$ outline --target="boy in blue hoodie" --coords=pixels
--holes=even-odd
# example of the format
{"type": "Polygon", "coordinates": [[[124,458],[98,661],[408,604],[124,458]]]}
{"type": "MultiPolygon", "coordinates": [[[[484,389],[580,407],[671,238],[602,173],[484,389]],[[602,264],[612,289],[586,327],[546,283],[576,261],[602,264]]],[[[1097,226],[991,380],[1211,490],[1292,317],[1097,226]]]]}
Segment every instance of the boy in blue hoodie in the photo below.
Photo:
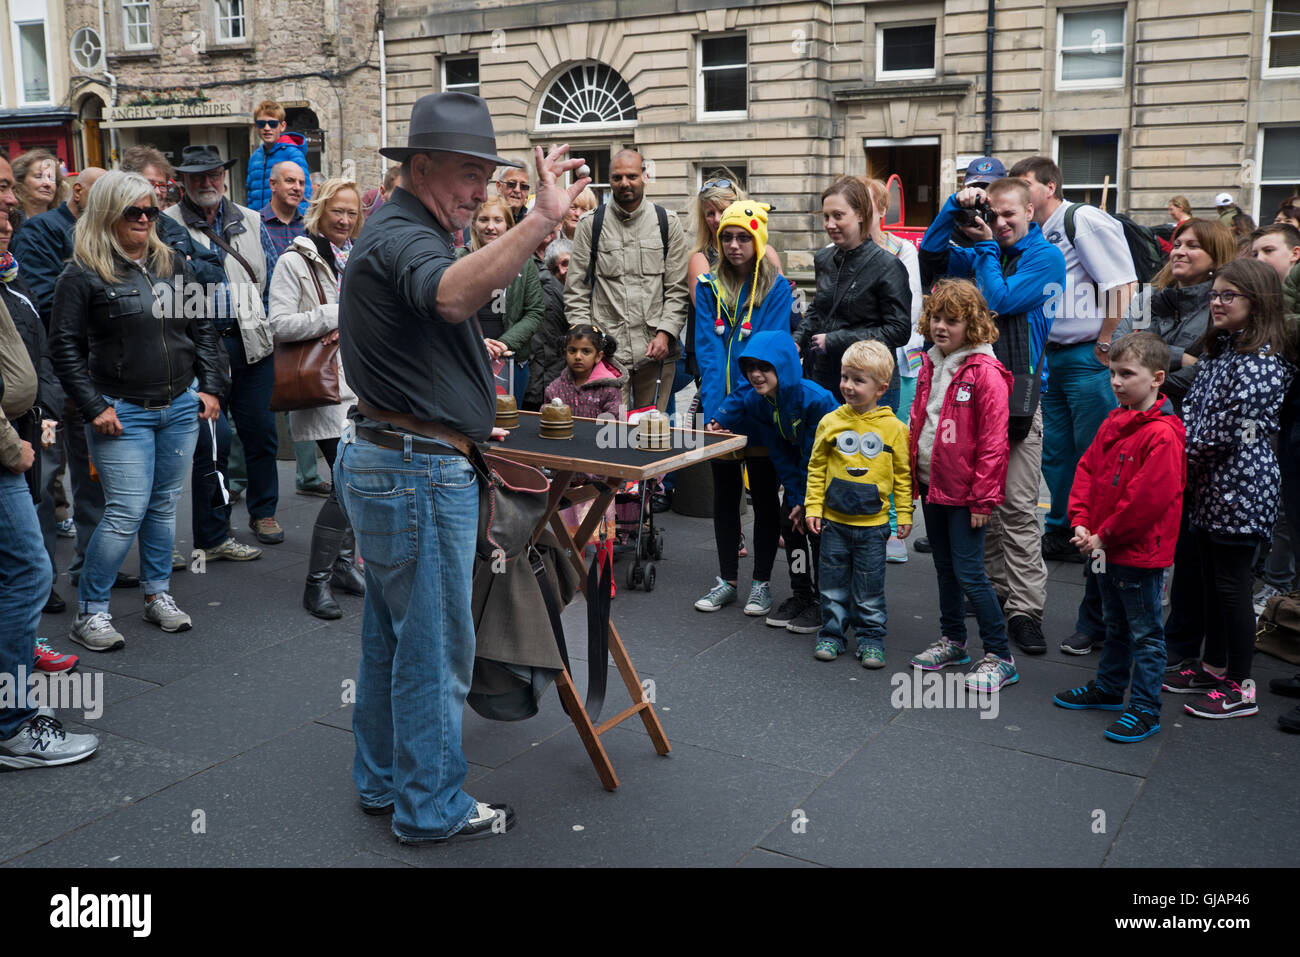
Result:
{"type": "Polygon", "coordinates": [[[306,139],[302,134],[286,132],[286,115],[282,106],[274,101],[267,100],[258,104],[254,113],[254,121],[260,144],[249,157],[246,181],[246,206],[256,211],[265,207],[271,200],[269,177],[275,166],[284,161],[293,161],[302,169],[305,182],[303,197],[298,206],[299,215],[305,215],[312,195],[311,179],[306,156],[306,139]]]}
{"type": "Polygon", "coordinates": [[[802,366],[792,336],[783,331],[763,331],[752,334],[738,361],[747,381],[728,395],[717,408],[709,427],[749,433],[768,447],[771,462],[782,485],[781,532],[784,540],[794,594],[766,617],[766,624],[800,634],[816,634],[821,624],[820,602],[812,574],[818,559],[818,536],[805,536],[799,521],[803,506],[809,459],[818,425],[823,417],[840,406],[829,390],[802,376],[802,366]]]}

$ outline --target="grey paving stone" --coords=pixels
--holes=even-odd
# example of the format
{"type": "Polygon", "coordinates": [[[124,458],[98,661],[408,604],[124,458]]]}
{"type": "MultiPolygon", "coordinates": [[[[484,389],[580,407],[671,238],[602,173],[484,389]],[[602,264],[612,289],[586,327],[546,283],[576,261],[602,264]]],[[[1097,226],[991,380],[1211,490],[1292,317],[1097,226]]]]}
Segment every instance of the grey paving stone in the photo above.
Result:
{"type": "Polygon", "coordinates": [[[390,837],[390,818],[365,816],[359,809],[350,774],[352,743],[350,735],[310,722],[259,747],[52,841],[17,862],[25,866],[79,866],[88,862],[101,867],[197,867],[322,866],[336,863],[390,837]],[[204,832],[194,833],[200,821],[204,832]]]}
{"type": "MultiPolygon", "coordinates": [[[[1192,733],[1176,735],[1166,744],[1134,807],[1122,823],[1105,866],[1126,867],[1203,867],[1207,868],[1272,867],[1294,868],[1300,856],[1300,831],[1296,827],[1300,804],[1296,787],[1294,738],[1274,728],[1283,757],[1259,753],[1250,747],[1208,748],[1192,733]]],[[[1208,725],[1244,725],[1256,719],[1247,718],[1204,722],[1208,725]]]]}
{"type": "MultiPolygon", "coordinates": [[[[208,762],[107,732],[101,728],[66,720],[65,727],[72,732],[95,732],[100,738],[100,748],[89,760],[58,767],[5,772],[0,781],[5,800],[0,801],[0,861],[6,866],[29,866],[32,862],[21,855],[131,806],[185,779],[206,767],[208,762]]],[[[104,863],[93,857],[66,860],[66,866],[104,863]]]]}
{"type": "Polygon", "coordinates": [[[222,760],[283,733],[341,704],[343,680],[355,680],[359,655],[359,638],[321,627],[310,633],[241,655],[226,652],[219,663],[109,708],[98,724],[113,732],[211,761],[222,760]]]}
{"type": "Polygon", "coordinates": [[[758,848],[748,854],[738,862],[737,866],[747,868],[823,868],[823,865],[758,848]]]}
{"type": "Polygon", "coordinates": [[[660,758],[641,737],[616,729],[604,738],[622,783],[619,791],[603,791],[576,736],[559,735],[485,777],[474,786],[474,797],[492,803],[509,802],[517,812],[519,825],[508,833],[436,847],[408,848],[392,843],[366,849],[423,867],[502,866],[727,866],[739,861],[766,831],[788,818],[790,807],[824,778],[785,770],[687,745],[674,746],[673,754],[660,758]]]}
{"type": "Polygon", "coordinates": [[[833,866],[909,867],[958,865],[1064,867],[1099,866],[1107,853],[1118,825],[1131,808],[1141,782],[1137,778],[891,724],[798,806],[808,818],[805,833],[795,833],[787,823],[775,828],[759,843],[762,848],[833,866]],[[1105,811],[1108,833],[1093,833],[1093,811],[1105,811]]]}
{"type": "Polygon", "coordinates": [[[410,868],[411,864],[382,856],[369,852],[360,852],[336,862],[330,866],[349,869],[360,868],[410,868]]]}

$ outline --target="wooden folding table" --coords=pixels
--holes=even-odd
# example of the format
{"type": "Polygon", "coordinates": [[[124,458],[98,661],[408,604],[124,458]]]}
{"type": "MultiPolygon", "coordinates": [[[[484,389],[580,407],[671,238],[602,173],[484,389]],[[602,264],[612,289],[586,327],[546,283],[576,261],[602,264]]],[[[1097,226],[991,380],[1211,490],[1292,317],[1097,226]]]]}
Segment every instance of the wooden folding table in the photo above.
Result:
{"type": "MultiPolygon", "coordinates": [[[[553,473],[547,508],[537,530],[538,536],[549,525],[578,572],[585,597],[589,569],[582,552],[614,499],[616,487],[627,481],[643,483],[668,472],[739,450],[748,442],[745,436],[671,429],[669,450],[645,452],[634,447],[635,429],[623,423],[576,418],[573,439],[553,440],[539,436],[539,414],[520,412],[520,425],[512,430],[505,441],[491,443],[490,452],[533,466],[547,468],[553,473]],[[570,534],[559,514],[560,508],[592,501],[592,507],[574,534],[570,534]],[[568,487],[575,474],[599,476],[600,484],[592,483],[568,487]]],[[[557,691],[591,759],[604,788],[615,790],[620,783],[600,737],[635,714],[640,716],[658,754],[665,755],[672,749],[616,628],[609,622],[610,652],[633,704],[597,725],[590,719],[566,667],[557,680],[557,691]]],[[[603,662],[589,662],[589,668],[603,667],[603,662]]]]}

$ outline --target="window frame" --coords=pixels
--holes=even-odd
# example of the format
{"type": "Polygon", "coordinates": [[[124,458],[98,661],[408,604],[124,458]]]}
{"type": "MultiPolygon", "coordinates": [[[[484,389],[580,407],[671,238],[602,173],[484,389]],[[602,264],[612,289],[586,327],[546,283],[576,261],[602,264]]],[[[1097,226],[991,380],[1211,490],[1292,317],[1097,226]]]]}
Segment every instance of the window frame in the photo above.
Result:
{"type": "MultiPolygon", "coordinates": [[[[1127,35],[1130,21],[1126,5],[1107,4],[1093,7],[1069,8],[1057,8],[1055,72],[1055,90],[1066,91],[1123,88],[1127,80],[1129,67],[1127,35]],[[1119,41],[1121,56],[1121,68],[1119,76],[1094,79],[1070,80],[1063,79],[1064,56],[1068,52],[1080,52],[1085,48],[1073,47],[1067,50],[1064,44],[1064,20],[1068,16],[1113,12],[1121,13],[1121,37],[1119,41]]],[[[1113,44],[1107,43],[1107,48],[1113,44]]]]}
{"type": "Polygon", "coordinates": [[[749,183],[751,172],[752,158],[739,158],[734,160],[716,159],[703,160],[697,159],[693,161],[694,173],[694,188],[696,197],[705,182],[705,170],[726,167],[737,173],[737,177],[744,181],[739,184],[749,196],[749,183]],[[742,173],[736,172],[737,165],[745,171],[742,173]]]}
{"type": "Polygon", "coordinates": [[[12,77],[14,81],[17,107],[53,105],[54,83],[50,38],[48,10],[43,0],[38,2],[25,4],[15,4],[11,9],[11,48],[13,55],[12,77]],[[21,28],[38,24],[42,29],[47,90],[45,99],[28,99],[26,89],[26,76],[23,64],[21,37],[21,28]],[[37,11],[42,15],[34,16],[37,11]]]}
{"type": "Polygon", "coordinates": [[[251,43],[251,6],[247,0],[211,0],[211,7],[213,19],[213,34],[214,42],[220,46],[232,46],[247,45],[251,43]],[[228,18],[223,16],[221,7],[223,2],[230,5],[239,4],[240,12],[238,19],[243,24],[243,33],[238,36],[222,36],[222,23],[232,23],[237,19],[233,16],[228,18]]]}
{"type": "Polygon", "coordinates": [[[908,80],[917,79],[933,79],[937,76],[939,57],[939,34],[937,20],[933,18],[921,18],[907,20],[878,22],[874,23],[875,37],[875,80],[880,81],[908,80]],[[927,70],[885,70],[883,65],[884,53],[884,32],[893,29],[922,26],[930,26],[933,31],[933,46],[934,50],[932,67],[927,70]]]}
{"type": "Polygon", "coordinates": [[[559,134],[565,138],[601,136],[635,129],[639,121],[639,112],[630,88],[620,72],[602,61],[585,59],[566,63],[561,71],[554,74],[541,90],[541,95],[533,112],[533,131],[539,134],[559,134]],[[558,81],[579,68],[586,69],[592,67],[603,68],[615,76],[626,87],[632,99],[632,107],[638,114],[632,119],[582,123],[550,123],[543,121],[542,115],[549,96],[558,81]]]}
{"type": "Polygon", "coordinates": [[[1282,180],[1266,180],[1264,173],[1264,148],[1266,135],[1269,130],[1276,129],[1300,130],[1300,123],[1277,123],[1279,124],[1261,125],[1257,129],[1255,156],[1258,160],[1257,166],[1258,174],[1252,189],[1251,214],[1256,223],[1262,226],[1268,224],[1260,222],[1262,195],[1263,189],[1270,186],[1287,185],[1295,186],[1299,185],[1294,178],[1282,180]]]}
{"type": "Polygon", "coordinates": [[[1289,67],[1269,67],[1269,62],[1271,50],[1271,41],[1274,36],[1293,37],[1300,38],[1300,30],[1272,32],[1270,28],[1273,17],[1275,0],[1268,0],[1265,12],[1265,17],[1263,27],[1263,40],[1261,64],[1261,77],[1291,77],[1300,76],[1300,64],[1289,67]]]}
{"type": "Polygon", "coordinates": [[[450,54],[442,56],[439,63],[440,75],[440,89],[444,92],[464,92],[468,91],[469,84],[459,84],[449,85],[447,78],[447,63],[454,61],[461,61],[474,60],[479,77],[474,84],[473,95],[481,96],[482,79],[481,74],[481,64],[477,52],[468,54],[450,54]]]}
{"type": "Polygon", "coordinates": [[[153,34],[152,0],[120,0],[119,8],[121,16],[119,21],[121,30],[121,48],[126,51],[131,52],[149,51],[154,49],[153,34]],[[133,44],[130,39],[131,33],[131,25],[128,18],[128,8],[144,10],[147,19],[148,41],[143,44],[133,44]]]}
{"type": "Polygon", "coordinates": [[[695,49],[696,95],[697,101],[696,122],[723,122],[749,119],[750,94],[749,55],[750,43],[747,30],[716,33],[697,34],[695,38],[695,49]],[[703,63],[703,45],[706,41],[732,39],[738,37],[745,38],[745,61],[743,65],[745,102],[745,110],[715,111],[706,111],[705,86],[705,71],[714,72],[724,70],[735,70],[741,68],[741,64],[732,64],[721,66],[705,67],[703,63]]]}
{"type": "MultiPolygon", "coordinates": [[[[1115,177],[1111,184],[1112,207],[1115,212],[1123,208],[1121,203],[1122,197],[1121,190],[1122,170],[1121,161],[1123,153],[1123,130],[1101,130],[1054,132],[1052,140],[1052,159],[1060,166],[1060,138],[1085,138],[1090,136],[1115,135],[1115,177]]],[[[1102,189],[1103,183],[1082,183],[1072,182],[1064,169],[1061,169],[1066,180],[1065,192],[1071,192],[1077,189],[1102,189]]],[[[1068,200],[1072,202],[1082,202],[1082,200],[1068,200]]]]}

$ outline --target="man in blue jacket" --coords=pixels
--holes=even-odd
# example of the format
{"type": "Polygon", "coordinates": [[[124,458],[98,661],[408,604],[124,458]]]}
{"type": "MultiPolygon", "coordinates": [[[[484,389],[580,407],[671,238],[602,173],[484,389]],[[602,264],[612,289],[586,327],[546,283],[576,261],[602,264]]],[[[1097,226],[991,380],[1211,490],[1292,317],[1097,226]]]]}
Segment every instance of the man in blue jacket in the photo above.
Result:
{"type": "Polygon", "coordinates": [[[267,100],[258,104],[254,112],[254,121],[261,145],[250,155],[246,180],[246,207],[259,211],[271,201],[269,178],[276,165],[290,159],[302,169],[305,182],[303,198],[298,205],[299,213],[305,215],[312,195],[311,179],[306,156],[306,139],[302,134],[286,132],[286,115],[282,106],[275,101],[267,100]]]}
{"type": "Polygon", "coordinates": [[[818,536],[804,534],[797,522],[803,505],[809,461],[818,425],[823,416],[836,410],[840,404],[828,390],[803,376],[800,358],[791,335],[784,330],[755,332],[737,360],[747,380],[723,399],[711,419],[723,429],[750,434],[752,445],[765,445],[782,488],[781,530],[790,567],[793,595],[766,617],[766,624],[801,634],[815,634],[821,627],[820,602],[812,574],[818,563],[818,536]]]}
{"type": "Polygon", "coordinates": [[[986,571],[1006,611],[1010,638],[1027,654],[1043,654],[1047,647],[1041,628],[1046,596],[1047,571],[1042,555],[1036,509],[1040,484],[1043,435],[1039,395],[1046,382],[1045,347],[1067,274],[1061,250],[1046,240],[1034,218],[1028,185],[1021,179],[1002,178],[984,188],[968,187],[950,197],[924,236],[919,252],[923,289],[941,276],[973,279],[995,316],[1000,335],[993,348],[996,357],[1014,376],[1009,429],[1011,439],[1005,500],[991,515],[986,532],[986,571]],[[958,225],[959,209],[972,211],[986,202],[990,220],[963,213],[971,225],[958,225]],[[951,244],[954,229],[961,229],[973,245],[964,249],[951,244]]]}

